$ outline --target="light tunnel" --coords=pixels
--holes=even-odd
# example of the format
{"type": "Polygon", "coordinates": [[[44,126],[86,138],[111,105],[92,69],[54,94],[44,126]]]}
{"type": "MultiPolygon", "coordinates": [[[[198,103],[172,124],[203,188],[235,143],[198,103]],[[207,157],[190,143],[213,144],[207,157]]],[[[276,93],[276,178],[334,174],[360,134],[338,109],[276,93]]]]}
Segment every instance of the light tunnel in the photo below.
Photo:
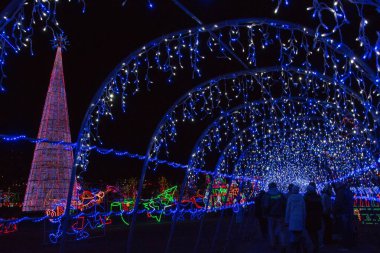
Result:
{"type": "MultiPolygon", "coordinates": [[[[102,147],[102,138],[98,130],[103,118],[117,119],[112,115],[116,106],[126,109],[129,98],[137,93],[148,92],[162,83],[163,77],[169,85],[180,85],[183,80],[191,80],[194,88],[186,92],[168,110],[157,125],[147,149],[140,177],[136,199],[129,211],[119,214],[130,216],[130,232],[128,245],[132,245],[134,228],[142,211],[142,194],[145,177],[154,170],[160,170],[160,160],[171,160],[170,154],[178,143],[178,136],[187,134],[181,131],[184,125],[209,122],[197,140],[192,140],[193,146],[187,162],[183,167],[185,175],[175,202],[180,203],[187,200],[185,194],[197,190],[205,196],[200,211],[204,213],[215,204],[211,198],[212,184],[221,180],[228,182],[227,195],[233,184],[241,193],[249,195],[252,191],[265,188],[269,182],[276,181],[282,189],[291,181],[304,186],[310,181],[315,181],[319,185],[336,180],[343,180],[359,186],[373,186],[378,173],[376,166],[379,151],[378,130],[380,92],[374,73],[345,46],[332,40],[316,36],[314,32],[304,27],[286,22],[264,19],[228,20],[222,23],[190,29],[164,36],[145,45],[122,61],[110,74],[95,95],[83,121],[77,144],[74,168],[70,188],[73,188],[76,174],[85,172],[90,161],[91,145],[102,147]],[[212,67],[214,62],[220,62],[224,66],[216,69],[212,67]],[[203,188],[196,184],[207,181],[210,186],[203,188]],[[226,44],[232,51],[225,51],[226,44]]],[[[178,219],[182,219],[186,208],[178,204],[171,208],[157,213],[172,216],[172,224],[168,240],[169,249],[178,219]]],[[[224,202],[218,205],[218,211],[234,207],[224,202]]],[[[198,212],[192,205],[189,212],[198,212]]],[[[195,248],[200,243],[198,237],[195,248]]],[[[71,194],[67,203],[71,202],[71,194]]]]}
{"type": "MultiPolygon", "coordinates": [[[[348,22],[345,11],[346,5],[339,0],[329,4],[315,0],[307,9],[317,21],[316,31],[291,22],[264,18],[254,18],[231,20],[186,29],[165,35],[143,45],[125,58],[112,70],[96,92],[85,114],[76,142],[5,136],[4,141],[19,140],[63,146],[74,155],[68,197],[64,199],[45,198],[45,203],[54,202],[42,217],[27,214],[21,218],[0,218],[0,235],[16,232],[19,223],[44,223],[44,238],[54,244],[61,243],[60,252],[64,252],[69,240],[80,240],[104,235],[112,223],[118,232],[128,242],[115,246],[127,252],[143,252],[148,240],[156,252],[207,252],[225,252],[232,237],[240,232],[234,221],[239,215],[253,211],[254,197],[274,181],[283,192],[291,182],[297,185],[304,191],[309,182],[315,182],[319,191],[326,185],[343,182],[356,189],[354,200],[380,204],[379,176],[380,152],[379,136],[380,98],[379,58],[380,34],[375,44],[366,34],[368,21],[365,17],[364,6],[378,7],[377,2],[364,0],[348,1],[356,9],[360,26],[356,40],[362,48],[355,52],[343,43],[342,27],[348,22]],[[168,96],[168,107],[152,125],[148,143],[141,141],[144,154],[133,149],[134,145],[123,142],[123,138],[108,140],[106,135],[114,130],[111,122],[133,122],[134,114],[129,110],[142,93],[147,96],[161,90],[175,90],[176,97],[168,96]],[[138,173],[138,180],[126,195],[118,184],[91,187],[90,179],[86,185],[86,172],[100,168],[105,164],[94,165],[98,159],[112,159],[127,158],[139,167],[128,166],[122,167],[138,173]],[[175,186],[151,190],[149,180],[160,181],[160,174],[177,176],[175,186]],[[107,141],[116,142],[116,146],[108,146],[107,141]],[[376,65],[377,73],[368,64],[376,65]]],[[[0,67],[9,51],[17,53],[24,47],[32,46],[35,21],[44,24],[43,31],[50,29],[54,36],[53,44],[64,47],[66,39],[56,19],[56,6],[59,1],[39,1],[11,0],[2,12],[0,43],[0,67]],[[28,6],[32,11],[30,24],[26,13],[23,6],[28,6]]],[[[177,0],[172,2],[199,24],[203,23],[177,0]]],[[[276,15],[282,5],[289,5],[288,1],[277,0],[276,15]]],[[[0,68],[0,91],[4,90],[2,83],[5,76],[0,68]]],[[[144,108],[133,107],[133,111],[143,114],[144,108]]],[[[153,9],[155,2],[147,0],[149,7],[153,9]]],[[[129,132],[129,125],[125,124],[124,130],[129,132]]]]}

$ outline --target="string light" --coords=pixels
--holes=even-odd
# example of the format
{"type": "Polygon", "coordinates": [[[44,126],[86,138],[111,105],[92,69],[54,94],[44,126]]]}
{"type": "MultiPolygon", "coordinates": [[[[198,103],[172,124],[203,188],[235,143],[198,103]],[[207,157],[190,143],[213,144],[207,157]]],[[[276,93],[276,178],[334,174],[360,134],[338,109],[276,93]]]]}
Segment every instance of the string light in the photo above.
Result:
{"type": "MultiPolygon", "coordinates": [[[[267,179],[278,178],[281,168],[290,173],[294,167],[298,175],[307,172],[308,178],[299,178],[302,182],[313,179],[320,183],[330,183],[354,177],[364,179],[377,169],[379,92],[376,75],[342,43],[336,43],[326,35],[322,36],[304,27],[283,22],[264,19],[230,21],[214,25],[190,29],[165,36],[149,43],[132,54],[118,66],[104,83],[93,100],[85,117],[77,144],[58,142],[52,144],[74,147],[77,152],[75,165],[83,171],[87,169],[90,151],[95,150],[103,154],[112,154],[145,160],[154,168],[159,164],[186,169],[189,175],[187,187],[197,183],[195,176],[201,173],[212,176],[214,181],[219,178],[252,182],[260,182],[266,175],[277,174],[267,179]],[[115,103],[120,103],[124,112],[126,108],[126,99],[147,87],[148,91],[155,79],[154,71],[166,73],[168,83],[174,83],[178,72],[184,69],[190,69],[194,78],[200,77],[202,71],[199,64],[209,58],[224,56],[222,60],[232,59],[224,45],[228,45],[250,65],[259,68],[256,72],[235,73],[211,80],[185,95],[166,115],[152,138],[151,148],[145,156],[102,148],[103,142],[98,130],[103,118],[114,120],[115,103]],[[179,125],[206,119],[216,119],[204,132],[195,145],[186,165],[169,162],[159,158],[162,152],[169,156],[171,145],[180,133],[179,125]],[[338,165],[343,170],[335,170],[333,176],[316,172],[316,166],[309,161],[311,157],[319,157],[325,153],[324,162],[332,157],[341,159],[338,165]],[[265,63],[258,55],[270,52],[275,54],[278,66],[265,69],[265,63]],[[216,150],[220,156],[218,167],[208,166],[206,156],[216,150]],[[306,163],[305,169],[300,168],[300,163],[306,163]],[[292,155],[287,164],[282,162],[292,155]],[[210,33],[220,35],[216,39],[210,33]],[[280,161],[275,160],[278,152],[280,161]],[[210,172],[207,167],[216,169],[210,172]]],[[[76,221],[71,226],[69,233],[80,239],[87,238],[90,230],[101,228],[112,222],[111,216],[120,216],[127,226],[127,215],[146,214],[158,221],[165,215],[190,213],[194,218],[208,211],[198,207],[199,203],[194,199],[185,203],[188,208],[171,208],[174,201],[172,188],[170,193],[139,203],[134,202],[134,208],[123,209],[124,200],[112,203],[108,212],[100,204],[103,194],[88,194],[90,204],[78,209],[73,208],[72,218],[76,221]],[[96,201],[92,201],[93,196],[98,196],[96,201]]],[[[49,238],[55,243],[62,235],[61,222],[61,208],[57,206],[49,210],[46,216],[37,218],[26,217],[10,220],[0,219],[1,224],[15,224],[28,220],[39,222],[48,219],[59,227],[49,238]]],[[[338,30],[344,23],[342,7],[337,2],[335,11],[338,30]]],[[[29,140],[35,142],[50,142],[46,140],[33,140],[24,136],[15,136],[14,138],[1,137],[5,141],[29,140]]],[[[211,206],[209,211],[218,211],[233,207],[229,205],[218,208],[211,206]]],[[[242,184],[242,194],[248,193],[246,185],[242,184]]],[[[286,174],[288,179],[295,175],[286,174]]]]}
{"type": "MultiPolygon", "coordinates": [[[[72,236],[77,240],[82,240],[88,238],[92,231],[106,226],[112,224],[112,217],[120,217],[123,223],[128,226],[129,224],[127,220],[129,216],[136,212],[140,214],[146,214],[148,218],[151,218],[159,222],[161,221],[163,216],[172,216],[178,213],[182,218],[185,214],[189,214],[193,218],[199,218],[203,213],[211,211],[218,211],[231,208],[236,208],[237,204],[245,207],[254,203],[252,202],[230,203],[224,206],[216,206],[205,208],[201,203],[203,202],[196,200],[193,195],[190,199],[182,200],[180,205],[174,196],[178,186],[176,186],[165,189],[158,195],[149,199],[144,199],[141,203],[142,209],[136,210],[132,208],[135,200],[114,201],[110,205],[109,211],[106,211],[105,200],[105,196],[110,193],[122,195],[116,187],[108,186],[106,190],[83,191],[79,198],[72,203],[71,208],[72,222],[68,234],[72,236]],[[175,208],[178,204],[181,208],[175,208]]],[[[40,222],[48,219],[51,223],[56,224],[57,230],[49,235],[51,242],[56,243],[63,234],[61,222],[63,217],[65,205],[65,199],[52,205],[54,206],[46,211],[46,216],[38,218],[32,218],[26,217],[19,219],[9,219],[11,220],[0,219],[1,227],[17,227],[17,224],[24,221],[40,222]]],[[[199,199],[204,197],[198,194],[199,199]]]]}
{"type": "MultiPolygon", "coordinates": [[[[46,31],[50,32],[54,40],[62,33],[62,30],[57,19],[57,13],[56,11],[57,7],[61,1],[57,0],[28,0],[24,1],[10,1],[2,13],[4,19],[0,19],[0,91],[4,92],[5,90],[3,83],[5,76],[4,72],[5,60],[10,53],[18,54],[23,48],[30,48],[31,53],[33,56],[32,41],[34,34],[35,28],[41,28],[42,31],[46,32],[46,31]]],[[[83,13],[85,9],[85,4],[84,0],[77,0],[83,4],[83,13]]]]}
{"type": "MultiPolygon", "coordinates": [[[[5,63],[5,59],[10,50],[17,53],[24,47],[31,47],[34,27],[37,19],[42,25],[42,31],[52,31],[53,37],[62,32],[56,17],[56,6],[62,1],[56,0],[39,0],[23,2],[21,1],[9,4],[8,8],[2,13],[3,17],[0,21],[0,61],[1,71],[5,63]]],[[[372,0],[351,0],[344,3],[340,0],[336,0],[329,4],[323,1],[317,0],[312,0],[312,6],[305,9],[313,14],[311,16],[319,21],[316,30],[315,37],[328,37],[338,33],[340,42],[342,42],[342,37],[341,30],[343,26],[352,23],[348,18],[345,11],[353,5],[357,11],[357,16],[360,20],[359,24],[357,41],[364,52],[362,59],[371,59],[373,54],[375,55],[378,72],[380,71],[380,64],[378,58],[378,42],[372,44],[367,36],[365,26],[369,23],[363,13],[363,7],[374,8],[380,9],[380,4],[372,0]],[[330,15],[334,21],[331,25],[324,22],[326,15],[330,15]]],[[[274,11],[276,15],[283,4],[287,6],[291,3],[289,1],[277,0],[277,4],[274,11]]],[[[194,60],[192,63],[195,67],[197,64],[198,50],[194,51],[194,60]]],[[[248,51],[254,55],[255,53],[255,44],[251,43],[248,51]]],[[[219,43],[212,37],[209,43],[218,46],[219,43]]],[[[152,9],[154,5],[151,0],[147,0],[147,6],[152,9]]],[[[225,52],[225,48],[220,47],[221,53],[229,59],[225,52]]],[[[2,71],[1,74],[0,84],[3,84],[4,74],[2,71]]],[[[79,0],[83,5],[83,13],[85,9],[85,0],[79,0]]],[[[195,68],[195,73],[201,73],[200,68],[195,68]]],[[[237,33],[231,33],[232,37],[239,34],[239,30],[237,33]]],[[[4,86],[0,86],[1,91],[5,91],[4,86]]],[[[232,42],[236,42],[237,38],[232,38],[232,42]]],[[[254,56],[250,64],[256,61],[254,56]]],[[[122,1],[123,7],[127,1],[122,1]]],[[[159,52],[156,59],[161,57],[159,52]]],[[[177,46],[178,52],[182,49],[177,46]]],[[[266,47],[266,42],[261,47],[266,47]]],[[[377,34],[379,41],[380,35],[377,34]]],[[[339,47],[343,44],[338,44],[339,47]]]]}
{"type": "MultiPolygon", "coordinates": [[[[356,15],[353,19],[357,18],[359,20],[358,29],[358,35],[356,39],[363,52],[362,58],[366,60],[371,59],[373,54],[376,54],[376,45],[379,43],[371,43],[366,31],[366,27],[368,24],[368,20],[364,15],[364,7],[370,9],[375,7],[379,13],[380,9],[380,4],[378,1],[368,0],[351,0],[347,1],[335,0],[330,3],[318,0],[309,1],[313,4],[305,10],[312,12],[312,18],[317,19],[318,23],[315,36],[330,37],[335,34],[338,34],[340,42],[343,42],[342,29],[345,25],[352,24],[354,20],[349,20],[346,13],[350,8],[354,7],[356,10],[356,15]],[[333,22],[327,23],[323,20],[333,20],[333,22]]],[[[277,13],[282,4],[282,0],[277,0],[277,5],[274,12],[277,13]]],[[[378,68],[380,67],[378,60],[375,61],[378,68]]],[[[380,37],[377,32],[378,40],[380,37]]],[[[288,5],[287,0],[285,5],[288,5]]]]}
{"type": "MultiPolygon", "coordinates": [[[[349,171],[365,165],[360,164],[365,161],[367,165],[375,162],[367,148],[371,149],[375,148],[376,139],[369,130],[374,124],[370,118],[377,117],[376,112],[368,113],[372,115],[362,122],[354,112],[362,109],[355,107],[365,101],[364,92],[355,92],[342,86],[343,93],[331,93],[339,84],[331,82],[314,73],[304,72],[300,70],[294,72],[272,68],[270,72],[260,69],[255,73],[244,72],[231,74],[198,86],[179,99],[166,114],[164,119],[157,128],[156,133],[153,138],[153,146],[151,150],[151,157],[157,158],[161,149],[165,149],[167,154],[170,141],[174,143],[177,135],[177,125],[187,121],[192,122],[198,118],[204,119],[215,114],[219,116],[202,135],[196,144],[189,163],[189,167],[201,168],[205,166],[206,153],[220,150],[223,145],[223,139],[240,132],[244,125],[252,126],[245,136],[238,139],[239,144],[229,145],[233,151],[232,156],[237,158],[236,150],[243,149],[242,143],[246,140],[250,141],[261,136],[268,136],[267,143],[279,140],[269,140],[269,137],[288,131],[311,130],[308,134],[296,143],[305,142],[298,149],[312,148],[313,156],[322,156],[317,167],[324,166],[329,163],[321,161],[327,159],[326,152],[333,157],[337,151],[345,164],[342,168],[335,162],[334,167],[342,170],[335,172],[340,175],[329,175],[327,171],[323,177],[319,171],[319,178],[310,178],[302,180],[304,185],[309,180],[320,182],[325,181],[330,176],[341,178],[345,170],[349,171]],[[267,87],[279,77],[282,88],[278,87],[276,91],[279,95],[273,98],[267,87]],[[256,91],[261,91],[264,99],[249,103],[249,94],[261,95],[256,91]],[[316,114],[320,116],[318,125],[312,125],[301,122],[316,118],[316,114]],[[223,111],[234,104],[235,100],[242,102],[243,104],[227,111],[223,111]],[[358,147],[362,149],[341,151],[346,146],[358,147]],[[320,144],[313,142],[318,135],[324,136],[320,144]],[[313,98],[306,98],[312,93],[313,98]],[[227,91],[226,87],[234,87],[227,91]],[[300,122],[296,122],[295,114],[300,122]],[[365,135],[360,138],[359,133],[365,135]],[[278,97],[287,94],[284,98],[278,97]],[[293,116],[284,116],[285,113],[293,116]],[[338,146],[333,144],[339,141],[338,146]],[[352,137],[353,142],[349,143],[352,137]],[[298,87],[302,87],[301,91],[298,87]]],[[[265,146],[259,146],[262,154],[270,153],[265,146]]],[[[292,171],[292,169],[282,168],[278,175],[284,176],[283,171],[292,171]]],[[[311,172],[299,171],[299,174],[311,176],[311,172]]],[[[270,177],[261,176],[267,183],[270,177]]],[[[194,182],[194,173],[190,173],[190,178],[194,182]]],[[[264,161],[274,160],[265,157],[264,161]]],[[[281,180],[284,185],[288,181],[281,180]]],[[[278,146],[276,150],[282,150],[278,146]]],[[[295,179],[289,177],[289,181],[295,179]]],[[[217,167],[224,163],[220,162],[217,167]]],[[[286,138],[284,134],[281,138],[286,138]]]]}

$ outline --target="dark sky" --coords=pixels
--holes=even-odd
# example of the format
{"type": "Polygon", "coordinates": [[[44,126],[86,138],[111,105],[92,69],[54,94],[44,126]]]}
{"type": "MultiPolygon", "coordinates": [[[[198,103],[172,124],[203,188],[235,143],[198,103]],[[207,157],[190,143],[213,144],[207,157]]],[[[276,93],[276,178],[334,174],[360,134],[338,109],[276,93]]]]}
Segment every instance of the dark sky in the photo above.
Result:
{"type": "MultiPolygon", "coordinates": [[[[198,25],[169,0],[155,0],[153,9],[148,9],[145,0],[129,0],[123,8],[120,0],[88,0],[84,15],[81,4],[69,3],[60,4],[58,10],[58,19],[70,42],[68,48],[63,57],[72,139],[76,140],[83,117],[93,96],[103,81],[118,63],[132,52],[151,40],[168,33],[198,25]]],[[[11,54],[8,58],[5,70],[8,77],[5,82],[7,93],[0,95],[0,134],[24,134],[36,138],[55,53],[50,44],[51,36],[37,28],[33,43],[34,56],[31,56],[29,50],[25,50],[18,56],[11,54]]],[[[110,125],[104,129],[111,137],[118,140],[115,144],[117,148],[144,154],[154,129],[160,118],[173,102],[190,87],[199,84],[201,80],[187,80],[185,87],[163,87],[154,91],[155,93],[149,97],[142,95],[131,100],[124,121],[120,120],[116,126],[110,125]]],[[[237,18],[262,17],[276,18],[303,24],[314,28],[316,24],[306,12],[304,3],[312,1],[292,0],[290,6],[281,8],[279,15],[274,16],[275,3],[269,0],[181,0],[185,5],[206,24],[237,18]]],[[[0,168],[1,174],[0,189],[15,181],[26,181],[33,154],[33,145],[27,143],[5,144],[0,142],[0,168]]],[[[96,156],[91,160],[88,177],[110,181],[132,175],[139,175],[140,162],[117,158],[96,156]]],[[[375,12],[368,11],[370,29],[375,30],[375,12]]],[[[352,44],[354,33],[346,33],[348,44],[352,44]]],[[[182,162],[188,154],[186,149],[184,156],[177,159],[182,162]]],[[[195,139],[198,133],[190,133],[189,138],[195,139]]]]}

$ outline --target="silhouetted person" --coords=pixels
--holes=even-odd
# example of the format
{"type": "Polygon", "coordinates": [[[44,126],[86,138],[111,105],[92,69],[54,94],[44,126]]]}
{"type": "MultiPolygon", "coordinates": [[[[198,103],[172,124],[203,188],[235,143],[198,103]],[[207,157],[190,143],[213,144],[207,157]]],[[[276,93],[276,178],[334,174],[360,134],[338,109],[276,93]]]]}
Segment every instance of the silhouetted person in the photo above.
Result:
{"type": "Polygon", "coordinates": [[[312,249],[314,253],[319,252],[319,231],[322,226],[322,220],[323,212],[322,201],[321,196],[317,194],[316,189],[312,184],[308,184],[307,191],[304,197],[306,209],[306,229],[308,233],[312,243],[312,249]]]}
{"type": "Polygon", "coordinates": [[[285,214],[285,198],[283,194],[277,189],[277,184],[273,182],[268,185],[269,190],[265,195],[263,201],[263,211],[267,218],[268,224],[268,233],[270,244],[274,249],[278,244],[278,242],[283,243],[279,240],[281,240],[281,230],[283,225],[283,221],[285,214]]]}
{"type": "Polygon", "coordinates": [[[286,199],[288,199],[288,198],[292,193],[292,187],[295,185],[291,183],[288,185],[288,191],[285,195],[286,199]]]}
{"type": "Polygon", "coordinates": [[[255,199],[255,217],[257,218],[259,225],[261,234],[264,240],[265,239],[266,239],[268,235],[268,227],[267,220],[263,213],[263,208],[262,204],[265,194],[266,194],[264,190],[261,190],[255,199]]]}
{"type": "Polygon", "coordinates": [[[332,199],[331,201],[332,194],[332,190],[331,186],[327,185],[323,188],[322,193],[322,197],[323,217],[324,230],[323,233],[323,240],[324,244],[328,244],[332,243],[332,231],[333,227],[332,212],[332,199]]]}
{"type": "Polygon", "coordinates": [[[342,240],[341,242],[344,249],[352,248],[354,242],[353,223],[354,210],[353,207],[353,194],[347,185],[343,183],[337,183],[335,186],[336,197],[335,202],[333,206],[333,212],[336,218],[338,229],[340,233],[342,240]]]}
{"type": "MultiPolygon", "coordinates": [[[[287,227],[284,227],[282,232],[283,236],[284,243],[286,247],[289,247],[290,243],[291,236],[292,236],[290,232],[287,227]]],[[[292,193],[292,189],[294,185],[295,184],[291,183],[288,186],[288,191],[285,195],[286,203],[289,197],[292,193]]]]}
{"type": "Polygon", "coordinates": [[[306,213],[305,204],[303,196],[299,192],[299,187],[295,185],[292,188],[291,194],[289,196],[287,202],[285,221],[286,225],[287,225],[290,232],[290,245],[293,252],[302,252],[303,248],[303,232],[305,228],[306,213]]]}
{"type": "Polygon", "coordinates": [[[315,182],[310,182],[309,185],[310,186],[315,187],[313,188],[317,189],[317,186],[315,182]]]}
{"type": "Polygon", "coordinates": [[[244,218],[244,210],[242,204],[242,196],[240,192],[239,192],[234,201],[236,206],[235,210],[236,214],[236,223],[239,224],[240,229],[241,231],[241,225],[243,224],[244,218]]]}

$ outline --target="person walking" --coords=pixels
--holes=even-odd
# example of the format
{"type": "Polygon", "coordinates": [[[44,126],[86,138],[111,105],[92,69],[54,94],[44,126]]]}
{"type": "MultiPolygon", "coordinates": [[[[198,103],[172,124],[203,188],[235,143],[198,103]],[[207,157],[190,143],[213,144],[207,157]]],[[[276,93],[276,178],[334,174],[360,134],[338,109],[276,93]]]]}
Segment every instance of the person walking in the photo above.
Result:
{"type": "Polygon", "coordinates": [[[263,213],[263,208],[262,204],[265,194],[266,194],[264,190],[261,190],[258,194],[254,200],[255,202],[255,216],[259,224],[260,231],[261,233],[262,239],[266,239],[268,235],[268,227],[267,220],[263,213]]]}
{"type": "MultiPolygon", "coordinates": [[[[292,235],[291,235],[290,231],[289,231],[287,226],[283,226],[282,231],[282,236],[285,248],[289,248],[290,244],[290,239],[292,235]]],[[[292,193],[292,189],[294,185],[295,184],[291,183],[288,186],[288,192],[285,194],[286,204],[289,197],[292,193]]]]}
{"type": "Polygon", "coordinates": [[[345,183],[337,183],[335,186],[336,197],[335,202],[333,206],[333,212],[335,217],[336,217],[338,229],[340,231],[341,239],[342,246],[344,247],[340,249],[346,251],[354,245],[353,219],[354,218],[353,197],[353,193],[345,183]]]}
{"type": "Polygon", "coordinates": [[[312,252],[315,253],[319,252],[319,231],[322,226],[322,219],[323,213],[322,200],[320,195],[316,192],[316,188],[311,184],[307,187],[307,191],[304,197],[306,209],[306,229],[311,240],[312,244],[312,252]]]}
{"type": "Polygon", "coordinates": [[[332,218],[332,189],[330,185],[327,185],[323,188],[322,193],[322,197],[323,217],[323,243],[326,244],[331,244],[332,242],[333,221],[332,218]]]}
{"type": "Polygon", "coordinates": [[[294,185],[295,184],[291,183],[288,185],[288,191],[285,195],[286,199],[288,199],[288,198],[292,193],[292,188],[294,185]]]}
{"type": "Polygon", "coordinates": [[[285,223],[290,233],[290,247],[292,251],[296,253],[303,251],[303,232],[305,228],[306,215],[306,211],[304,199],[299,192],[299,186],[295,185],[292,188],[291,193],[288,198],[287,202],[285,219],[285,223]]]}
{"type": "Polygon", "coordinates": [[[268,235],[270,244],[273,249],[279,246],[283,246],[283,242],[281,240],[281,236],[283,221],[285,214],[285,198],[283,194],[277,189],[277,184],[273,182],[268,185],[269,190],[265,195],[263,199],[263,213],[266,215],[268,224],[268,235]]]}

